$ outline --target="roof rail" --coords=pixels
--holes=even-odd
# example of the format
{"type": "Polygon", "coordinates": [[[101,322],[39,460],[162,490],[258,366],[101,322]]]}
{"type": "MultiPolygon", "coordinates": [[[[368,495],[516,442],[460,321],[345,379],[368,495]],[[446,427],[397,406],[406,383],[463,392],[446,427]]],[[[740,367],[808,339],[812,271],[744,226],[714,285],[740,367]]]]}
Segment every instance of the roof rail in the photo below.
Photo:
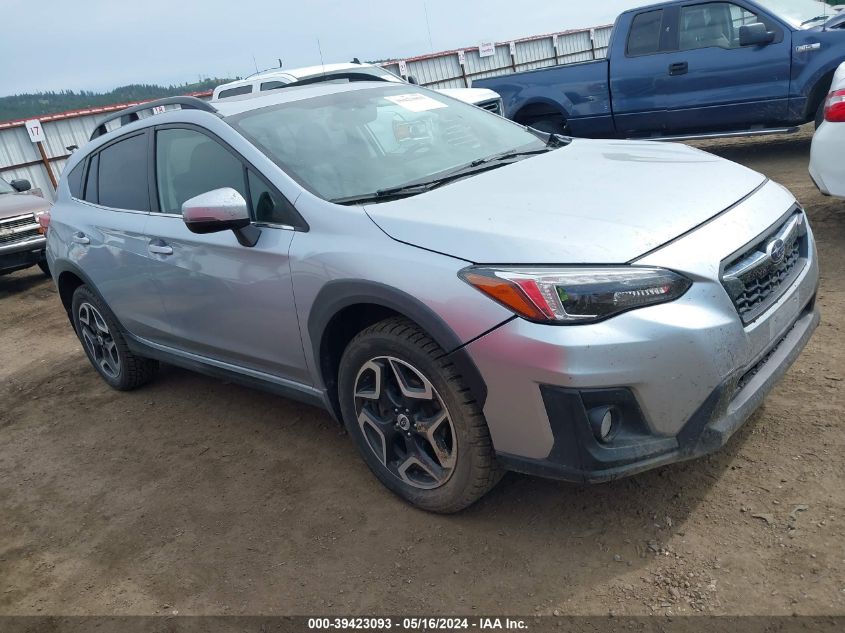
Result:
{"type": "Polygon", "coordinates": [[[180,105],[182,109],[194,109],[217,114],[217,109],[209,103],[196,97],[186,96],[173,96],[147,102],[118,111],[107,116],[99,122],[93,131],[89,140],[93,140],[107,133],[106,123],[120,119],[120,127],[139,120],[138,112],[151,109],[159,106],[180,105]]]}

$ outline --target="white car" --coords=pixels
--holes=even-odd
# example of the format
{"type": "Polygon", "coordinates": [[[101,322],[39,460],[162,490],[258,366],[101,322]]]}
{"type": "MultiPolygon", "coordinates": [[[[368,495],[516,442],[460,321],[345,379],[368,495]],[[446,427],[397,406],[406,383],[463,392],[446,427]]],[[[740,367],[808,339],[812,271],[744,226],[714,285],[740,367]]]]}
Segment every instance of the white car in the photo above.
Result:
{"type": "Polygon", "coordinates": [[[845,198],[845,126],[845,63],[843,63],[835,73],[830,92],[827,98],[825,108],[825,120],[816,131],[812,142],[810,172],[812,178],[822,194],[845,198]]]}
{"type": "MultiPolygon", "coordinates": [[[[293,83],[300,85],[330,81],[385,81],[397,83],[418,83],[410,76],[408,81],[378,66],[366,63],[350,62],[281,70],[272,70],[259,73],[243,79],[223,84],[215,88],[213,92],[212,101],[218,101],[266,92],[283,88],[293,83]]],[[[481,88],[438,89],[437,92],[501,115],[503,114],[502,99],[495,91],[481,88]]]]}

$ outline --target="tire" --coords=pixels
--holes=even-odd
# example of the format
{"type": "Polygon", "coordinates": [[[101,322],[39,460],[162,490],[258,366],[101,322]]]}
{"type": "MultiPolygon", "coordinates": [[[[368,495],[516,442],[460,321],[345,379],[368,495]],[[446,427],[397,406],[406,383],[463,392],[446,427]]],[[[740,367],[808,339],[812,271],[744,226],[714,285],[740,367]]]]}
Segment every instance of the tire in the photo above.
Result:
{"type": "Polygon", "coordinates": [[[72,320],[74,328],[91,363],[106,383],[115,389],[123,391],[133,390],[148,383],[155,377],[159,366],[157,361],[135,355],[129,349],[117,323],[116,319],[106,305],[85,285],[81,285],[75,291],[72,298],[72,320]]]}
{"type": "Polygon", "coordinates": [[[561,117],[552,117],[548,118],[538,119],[528,124],[529,127],[548,134],[552,134],[567,135],[567,127],[566,120],[561,117]]]}
{"type": "Polygon", "coordinates": [[[480,407],[445,353],[429,336],[408,320],[396,317],[382,321],[360,332],[348,345],[342,356],[339,373],[339,398],[345,426],[369,468],[388,489],[419,508],[436,513],[453,513],[468,507],[495,486],[503,473],[496,460],[487,426],[480,407]]]}
{"type": "Polygon", "coordinates": [[[50,269],[46,259],[41,259],[37,264],[40,269],[44,275],[50,278],[52,277],[50,269]]]}
{"type": "Polygon", "coordinates": [[[819,105],[815,117],[815,129],[818,129],[824,121],[824,116],[825,100],[823,99],[819,105]]]}

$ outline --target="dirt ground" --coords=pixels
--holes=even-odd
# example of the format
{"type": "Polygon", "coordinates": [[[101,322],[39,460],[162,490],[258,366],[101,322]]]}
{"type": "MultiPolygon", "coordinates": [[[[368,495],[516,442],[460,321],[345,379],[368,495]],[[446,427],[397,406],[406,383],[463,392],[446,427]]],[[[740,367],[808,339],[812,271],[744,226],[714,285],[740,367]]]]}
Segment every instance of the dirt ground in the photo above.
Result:
{"type": "Polygon", "coordinates": [[[699,143],[709,150],[752,167],[787,185],[807,208],[818,242],[823,270],[820,297],[823,322],[805,353],[749,423],[717,455],[590,488],[509,474],[483,501],[455,517],[434,516],[411,508],[380,487],[326,412],[170,367],[148,388],[128,394],[111,391],[91,368],[69,326],[54,288],[35,268],[0,279],[0,614],[514,614],[844,614],[845,610],[845,465],[843,454],[845,395],[845,202],[821,197],[808,177],[809,130],[793,137],[699,143]]]}

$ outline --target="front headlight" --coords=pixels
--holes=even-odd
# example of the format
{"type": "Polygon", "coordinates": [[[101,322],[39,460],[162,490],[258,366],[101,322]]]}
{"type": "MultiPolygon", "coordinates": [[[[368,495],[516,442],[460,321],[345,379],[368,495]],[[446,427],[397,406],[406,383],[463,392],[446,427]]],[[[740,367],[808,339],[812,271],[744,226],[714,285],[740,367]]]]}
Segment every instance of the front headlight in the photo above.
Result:
{"type": "Polygon", "coordinates": [[[525,319],[541,323],[574,324],[594,323],[630,310],[672,301],[682,296],[693,283],[680,274],[664,269],[632,266],[547,268],[533,267],[494,268],[473,266],[460,271],[459,275],[463,280],[525,319]]]}

